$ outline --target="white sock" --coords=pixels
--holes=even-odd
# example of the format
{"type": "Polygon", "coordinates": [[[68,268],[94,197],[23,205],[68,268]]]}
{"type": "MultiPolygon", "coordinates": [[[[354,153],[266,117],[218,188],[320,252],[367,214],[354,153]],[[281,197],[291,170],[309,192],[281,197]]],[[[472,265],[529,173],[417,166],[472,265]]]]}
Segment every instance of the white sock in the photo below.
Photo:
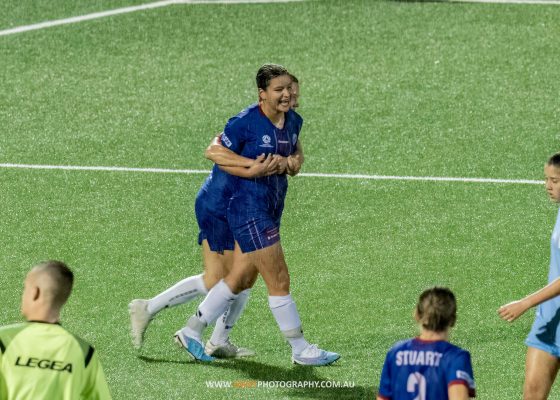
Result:
{"type": "Polygon", "coordinates": [[[273,314],[280,329],[291,346],[293,354],[300,354],[309,344],[304,338],[301,326],[301,321],[295,303],[289,294],[285,296],[269,296],[269,306],[273,314]]]}
{"type": "Polygon", "coordinates": [[[201,335],[205,327],[215,322],[219,316],[223,314],[230,306],[232,302],[239,296],[233,293],[223,279],[222,279],[211,289],[203,301],[198,307],[196,314],[194,315],[188,320],[186,328],[191,329],[186,332],[196,333],[201,335]]]}
{"type": "Polygon", "coordinates": [[[171,307],[188,302],[201,295],[206,295],[208,291],[204,284],[203,275],[198,275],[189,277],[177,283],[163,292],[157,295],[148,301],[148,311],[151,315],[155,315],[160,311],[165,308],[171,307]]]}
{"type": "Polygon", "coordinates": [[[224,344],[228,341],[229,335],[233,327],[239,319],[248,302],[251,289],[246,289],[238,294],[238,296],[224,313],[218,319],[212,335],[210,339],[211,343],[215,345],[224,344]]]}

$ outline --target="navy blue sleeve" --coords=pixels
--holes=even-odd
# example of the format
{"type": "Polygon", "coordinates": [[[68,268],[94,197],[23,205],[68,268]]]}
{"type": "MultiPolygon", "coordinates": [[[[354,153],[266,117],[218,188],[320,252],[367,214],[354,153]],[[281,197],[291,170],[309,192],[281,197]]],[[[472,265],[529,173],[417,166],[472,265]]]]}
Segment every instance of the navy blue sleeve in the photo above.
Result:
{"type": "Polygon", "coordinates": [[[225,147],[238,154],[240,154],[243,148],[245,142],[246,130],[243,122],[240,118],[234,117],[227,122],[224,131],[221,137],[222,143],[225,147]]]}
{"type": "Polygon", "coordinates": [[[378,395],[385,399],[391,399],[393,395],[391,384],[391,371],[392,355],[391,351],[387,353],[387,355],[382,370],[380,382],[378,395]]]}
{"type": "Polygon", "coordinates": [[[469,397],[475,397],[475,385],[471,361],[470,355],[468,351],[461,350],[458,354],[453,355],[449,362],[449,366],[446,370],[446,378],[448,383],[448,387],[455,384],[462,384],[468,387],[469,397]]]}

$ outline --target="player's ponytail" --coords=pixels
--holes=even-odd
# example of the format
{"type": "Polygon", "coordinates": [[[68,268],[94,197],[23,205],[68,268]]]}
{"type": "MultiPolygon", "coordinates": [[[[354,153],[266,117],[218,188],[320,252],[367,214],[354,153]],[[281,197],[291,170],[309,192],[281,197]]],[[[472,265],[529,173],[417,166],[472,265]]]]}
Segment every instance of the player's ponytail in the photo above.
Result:
{"type": "Polygon", "coordinates": [[[426,290],[420,295],[416,308],[416,317],[419,323],[427,330],[438,332],[442,332],[455,325],[456,317],[456,301],[453,292],[448,288],[436,286],[426,290]]]}

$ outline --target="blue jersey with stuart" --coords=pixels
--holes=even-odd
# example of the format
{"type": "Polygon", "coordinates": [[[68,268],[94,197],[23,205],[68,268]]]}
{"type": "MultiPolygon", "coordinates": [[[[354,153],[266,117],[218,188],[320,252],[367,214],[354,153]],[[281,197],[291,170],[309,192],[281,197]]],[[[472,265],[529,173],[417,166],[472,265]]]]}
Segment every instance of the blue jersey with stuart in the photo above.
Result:
{"type": "MultiPolygon", "coordinates": [[[[269,246],[279,240],[279,227],[288,185],[286,174],[276,175],[251,179],[229,176],[234,183],[234,192],[229,204],[228,219],[231,229],[243,252],[251,251],[269,246]]],[[[289,110],[285,115],[284,127],[280,128],[276,127],[266,116],[257,104],[250,106],[234,117],[229,120],[225,127],[222,137],[222,144],[236,153],[249,158],[254,159],[263,154],[274,154],[287,157],[296,151],[298,138],[303,122],[302,118],[293,110],[289,110]]]]}
{"type": "MultiPolygon", "coordinates": [[[[560,332],[559,328],[560,322],[560,295],[544,302],[537,307],[535,320],[526,342],[527,345],[546,351],[557,357],[560,357],[560,332]]],[[[551,237],[550,248],[550,263],[549,267],[548,284],[560,278],[560,209],[559,211],[551,237]]]]}
{"type": "Polygon", "coordinates": [[[387,354],[382,372],[379,390],[379,396],[384,399],[399,400],[448,400],[448,387],[455,384],[465,385],[468,389],[470,397],[475,397],[475,387],[470,356],[469,352],[458,347],[446,341],[425,341],[418,338],[398,342],[387,354]]]}

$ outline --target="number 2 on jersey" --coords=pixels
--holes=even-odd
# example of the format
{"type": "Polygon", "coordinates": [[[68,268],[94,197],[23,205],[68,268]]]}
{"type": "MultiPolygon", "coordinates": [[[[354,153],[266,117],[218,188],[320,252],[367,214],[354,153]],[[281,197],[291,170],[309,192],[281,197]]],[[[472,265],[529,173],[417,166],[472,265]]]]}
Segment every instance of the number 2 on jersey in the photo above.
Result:
{"type": "Polygon", "coordinates": [[[407,380],[407,392],[412,393],[419,393],[413,400],[426,400],[426,387],[427,383],[424,376],[418,372],[415,372],[410,374],[407,380]]]}

